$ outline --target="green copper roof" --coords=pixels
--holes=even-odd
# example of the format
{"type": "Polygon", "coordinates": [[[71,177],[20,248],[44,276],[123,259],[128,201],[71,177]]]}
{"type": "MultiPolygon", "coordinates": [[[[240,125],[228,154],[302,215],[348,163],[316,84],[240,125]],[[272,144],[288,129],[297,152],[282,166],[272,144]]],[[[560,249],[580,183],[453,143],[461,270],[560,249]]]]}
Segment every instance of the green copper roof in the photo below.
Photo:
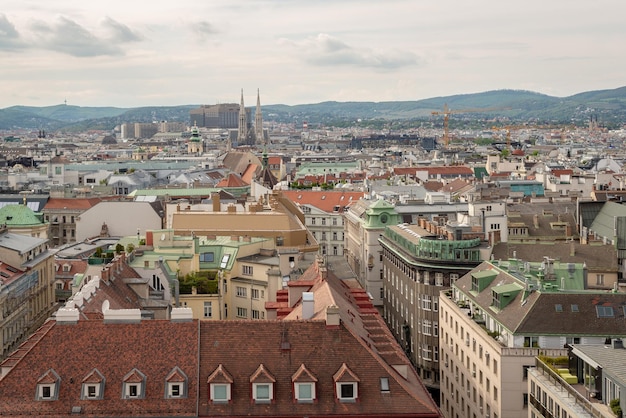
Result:
{"type": "Polygon", "coordinates": [[[13,204],[11,205],[6,205],[0,209],[0,223],[5,224],[8,226],[27,226],[42,225],[43,223],[39,216],[29,208],[27,206],[19,204],[13,204]]]}

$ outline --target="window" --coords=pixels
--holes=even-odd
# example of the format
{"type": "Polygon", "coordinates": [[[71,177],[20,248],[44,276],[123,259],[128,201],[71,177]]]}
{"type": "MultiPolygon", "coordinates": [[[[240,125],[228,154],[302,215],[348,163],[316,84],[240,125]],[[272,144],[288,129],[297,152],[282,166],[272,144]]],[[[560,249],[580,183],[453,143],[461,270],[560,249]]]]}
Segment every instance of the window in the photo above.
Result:
{"type": "Polygon", "coordinates": [[[293,385],[295,385],[295,394],[296,400],[300,403],[308,403],[312,402],[315,398],[315,382],[297,382],[293,385]]]}
{"type": "Polygon", "coordinates": [[[242,274],[245,275],[249,275],[247,276],[253,275],[253,267],[251,266],[245,265],[243,266],[242,267],[242,274]]]}
{"type": "Polygon", "coordinates": [[[98,399],[102,399],[104,391],[104,384],[105,380],[102,374],[97,370],[95,369],[85,377],[82,382],[81,399],[87,399],[91,400],[98,399]]]}
{"type": "Polygon", "coordinates": [[[247,296],[247,288],[239,286],[237,286],[236,289],[236,296],[246,298],[247,296]]]}
{"type": "Polygon", "coordinates": [[[253,398],[256,403],[270,403],[273,398],[273,385],[270,383],[253,383],[253,398]]]}
{"type": "Polygon", "coordinates": [[[230,384],[210,383],[210,396],[211,400],[215,403],[224,403],[230,401],[230,384]]]}
{"type": "Polygon", "coordinates": [[[204,317],[207,318],[211,318],[212,316],[212,302],[208,301],[205,301],[204,304],[204,317]]]}
{"type": "Polygon", "coordinates": [[[338,382],[336,386],[338,399],[342,402],[352,402],[356,401],[357,395],[357,387],[355,382],[338,382]]]}
{"type": "Polygon", "coordinates": [[[614,313],[613,308],[612,306],[601,306],[597,305],[596,308],[598,318],[609,317],[614,317],[614,313]]]}
{"type": "Polygon", "coordinates": [[[555,304],[555,311],[558,312],[563,312],[563,308],[561,304],[555,304]]]}
{"type": "Polygon", "coordinates": [[[251,289],[251,298],[254,299],[259,299],[259,289],[251,289]]]}
{"type": "Polygon", "coordinates": [[[572,304],[571,307],[571,312],[579,312],[579,309],[577,304],[572,304]]]}
{"type": "Polygon", "coordinates": [[[212,252],[205,252],[199,254],[199,261],[202,262],[214,262],[214,253],[212,252]]]}
{"type": "Polygon", "coordinates": [[[170,397],[176,398],[180,397],[181,393],[181,385],[177,383],[174,383],[170,385],[169,390],[170,397]]]}
{"type": "Polygon", "coordinates": [[[224,254],[222,257],[220,265],[221,270],[222,269],[226,268],[227,265],[230,258],[230,254],[224,254]]]}
{"type": "Polygon", "coordinates": [[[143,399],[145,396],[145,386],[146,376],[137,369],[134,369],[126,375],[123,380],[123,386],[122,397],[125,399],[143,399]]]}
{"type": "Polygon", "coordinates": [[[321,218],[322,225],[326,225],[326,218],[322,217],[324,218],[321,218]]]}
{"type": "Polygon", "coordinates": [[[258,310],[253,309],[251,312],[252,312],[252,319],[260,319],[260,311],[258,310]]]}
{"type": "Polygon", "coordinates": [[[166,380],[166,398],[187,398],[187,388],[188,380],[186,375],[180,368],[176,367],[167,375],[166,380]]]}
{"type": "Polygon", "coordinates": [[[247,308],[237,307],[237,317],[242,318],[247,318],[247,308]]]}
{"type": "Polygon", "coordinates": [[[380,381],[381,392],[385,393],[389,393],[390,392],[389,379],[386,377],[382,377],[381,376],[380,381]]]}
{"type": "Polygon", "coordinates": [[[313,217],[311,219],[311,225],[316,225],[316,219],[317,218],[313,217]]]}
{"type": "Polygon", "coordinates": [[[604,285],[604,274],[596,274],[596,285],[604,285]]]}
{"type": "Polygon", "coordinates": [[[43,375],[38,379],[36,390],[36,399],[44,401],[53,400],[58,400],[58,393],[60,378],[54,370],[51,369],[43,375]]]}

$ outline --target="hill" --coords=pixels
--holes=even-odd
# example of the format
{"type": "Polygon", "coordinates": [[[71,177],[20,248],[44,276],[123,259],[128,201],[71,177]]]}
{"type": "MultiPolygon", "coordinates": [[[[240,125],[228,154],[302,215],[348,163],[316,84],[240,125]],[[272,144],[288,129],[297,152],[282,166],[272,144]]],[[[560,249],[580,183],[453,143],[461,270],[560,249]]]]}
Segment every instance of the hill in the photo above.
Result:
{"type": "MultiPolygon", "coordinates": [[[[459,116],[454,120],[474,120],[497,117],[513,121],[534,121],[541,123],[585,124],[592,115],[597,118],[601,125],[610,127],[621,126],[626,120],[626,86],[616,89],[585,92],[562,98],[555,97],[529,91],[511,90],[501,90],[433,98],[415,101],[369,102],[327,102],[289,106],[280,104],[263,106],[264,119],[280,122],[299,122],[306,121],[314,124],[337,125],[352,123],[357,120],[366,121],[407,121],[432,120],[434,111],[441,112],[445,104],[459,116]]],[[[124,122],[189,121],[189,110],[198,106],[194,105],[130,108],[102,107],[86,107],[57,105],[45,107],[14,106],[0,110],[0,129],[14,129],[18,128],[74,131],[92,129],[109,130],[124,122]]]]}

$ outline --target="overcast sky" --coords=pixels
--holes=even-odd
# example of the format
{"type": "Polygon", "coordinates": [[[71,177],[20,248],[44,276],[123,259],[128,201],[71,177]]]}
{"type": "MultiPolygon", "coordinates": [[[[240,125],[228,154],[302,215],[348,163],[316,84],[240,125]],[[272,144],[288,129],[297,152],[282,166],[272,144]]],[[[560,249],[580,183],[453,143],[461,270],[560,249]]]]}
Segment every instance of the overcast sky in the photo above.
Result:
{"type": "Polygon", "coordinates": [[[14,105],[45,106],[64,103],[81,106],[112,106],[121,107],[238,102],[242,87],[247,107],[255,105],[257,87],[263,104],[296,104],[329,101],[379,101],[411,100],[500,89],[523,89],[560,97],[591,90],[612,89],[626,85],[626,0],[445,0],[148,0],[0,0],[0,109],[14,105]]]}

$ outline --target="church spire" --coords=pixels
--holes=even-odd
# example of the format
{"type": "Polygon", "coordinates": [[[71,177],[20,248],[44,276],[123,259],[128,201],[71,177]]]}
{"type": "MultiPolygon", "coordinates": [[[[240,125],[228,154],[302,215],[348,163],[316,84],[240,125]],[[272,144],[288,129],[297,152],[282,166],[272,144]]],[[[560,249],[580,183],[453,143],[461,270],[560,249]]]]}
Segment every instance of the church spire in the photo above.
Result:
{"type": "Polygon", "coordinates": [[[261,143],[265,144],[265,141],[263,131],[263,123],[261,107],[260,98],[260,93],[258,88],[257,91],[257,100],[255,116],[255,131],[256,143],[259,144],[261,143]]]}
{"type": "Polygon", "coordinates": [[[245,106],[244,104],[243,89],[241,89],[241,98],[239,114],[238,134],[237,139],[238,145],[241,145],[247,143],[247,116],[245,106]]]}

